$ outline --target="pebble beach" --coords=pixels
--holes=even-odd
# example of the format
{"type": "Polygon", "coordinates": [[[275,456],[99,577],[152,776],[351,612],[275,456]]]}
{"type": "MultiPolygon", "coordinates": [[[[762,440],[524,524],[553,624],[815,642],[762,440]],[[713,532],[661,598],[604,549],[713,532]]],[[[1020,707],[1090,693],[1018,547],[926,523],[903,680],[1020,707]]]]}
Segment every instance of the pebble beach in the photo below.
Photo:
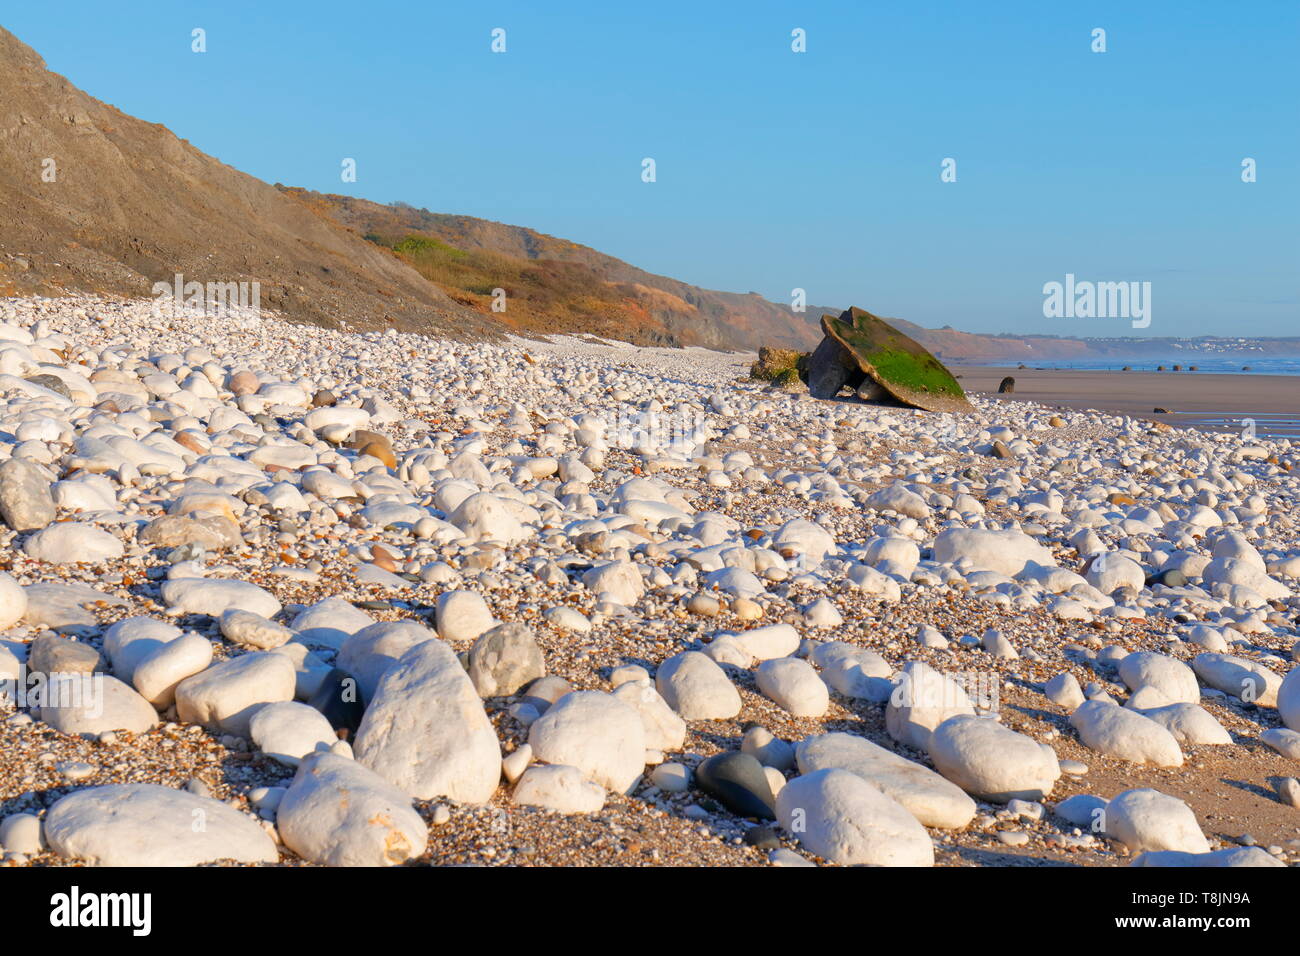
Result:
{"type": "Polygon", "coordinates": [[[1084,866],[1288,866],[1300,862],[1300,683],[1298,671],[1300,444],[1288,437],[1184,427],[1131,410],[1074,408],[1031,387],[996,398],[965,377],[974,413],[934,414],[843,399],[831,402],[748,378],[749,355],[558,337],[467,344],[396,332],[349,333],[284,322],[271,313],[158,313],[154,302],[75,297],[0,301],[0,682],[0,861],[7,866],[113,865],[1084,866]]]}

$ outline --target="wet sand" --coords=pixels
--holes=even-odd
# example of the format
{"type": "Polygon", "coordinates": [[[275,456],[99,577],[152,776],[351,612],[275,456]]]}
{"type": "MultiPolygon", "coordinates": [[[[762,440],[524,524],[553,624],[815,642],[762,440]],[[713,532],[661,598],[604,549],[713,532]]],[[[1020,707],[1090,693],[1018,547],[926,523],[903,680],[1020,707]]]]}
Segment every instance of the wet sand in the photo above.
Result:
{"type": "Polygon", "coordinates": [[[1007,375],[1015,378],[1015,393],[1004,398],[1075,409],[1094,409],[1130,415],[1181,427],[1242,431],[1245,419],[1254,419],[1256,434],[1262,437],[1300,437],[1300,376],[1215,374],[1184,372],[1138,372],[1044,369],[1020,369],[1012,367],[952,366],[965,390],[996,397],[999,382],[1007,375]],[[1168,414],[1154,413],[1156,407],[1170,410],[1168,414]]]}

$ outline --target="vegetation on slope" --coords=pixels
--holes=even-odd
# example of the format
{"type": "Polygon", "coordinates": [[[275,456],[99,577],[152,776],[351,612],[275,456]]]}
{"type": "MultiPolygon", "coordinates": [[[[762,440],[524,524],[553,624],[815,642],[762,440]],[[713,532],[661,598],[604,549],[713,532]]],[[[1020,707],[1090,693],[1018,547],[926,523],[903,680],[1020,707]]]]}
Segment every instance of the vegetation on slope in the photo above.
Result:
{"type": "Polygon", "coordinates": [[[681,344],[678,337],[653,315],[651,302],[632,287],[607,282],[586,265],[550,260],[525,260],[489,251],[461,249],[439,239],[418,234],[390,235],[369,232],[365,238],[387,249],[453,298],[517,330],[537,332],[580,332],[606,337],[627,339],[643,344],[681,344]]]}
{"type": "Polygon", "coordinates": [[[755,348],[763,342],[809,348],[819,337],[814,319],[752,293],[742,294],[709,290],[645,271],[579,244],[528,229],[466,216],[435,213],[402,203],[380,204],[357,198],[282,187],[287,194],[321,215],[386,248],[454,299],[518,331],[599,335],[645,345],[697,345],[715,348],[755,348]],[[505,312],[493,311],[493,289],[505,289],[505,312]]]}

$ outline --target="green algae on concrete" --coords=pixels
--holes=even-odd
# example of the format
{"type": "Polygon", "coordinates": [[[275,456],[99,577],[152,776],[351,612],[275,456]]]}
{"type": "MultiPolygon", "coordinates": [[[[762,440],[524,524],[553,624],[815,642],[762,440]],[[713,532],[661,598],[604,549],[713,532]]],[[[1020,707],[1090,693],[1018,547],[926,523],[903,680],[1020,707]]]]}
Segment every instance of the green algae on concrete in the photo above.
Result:
{"type": "Polygon", "coordinates": [[[846,383],[855,387],[864,377],[868,377],[894,399],[908,405],[930,411],[972,411],[960,385],[942,363],[916,341],[865,310],[853,306],[836,318],[824,314],[820,322],[826,336],[842,347],[835,357],[842,366],[856,366],[857,374],[848,376],[846,383]]]}
{"type": "Polygon", "coordinates": [[[807,364],[810,357],[810,353],[787,349],[764,347],[759,348],[758,360],[752,364],[749,376],[753,379],[767,381],[780,386],[791,386],[803,380],[807,374],[807,364]]]}

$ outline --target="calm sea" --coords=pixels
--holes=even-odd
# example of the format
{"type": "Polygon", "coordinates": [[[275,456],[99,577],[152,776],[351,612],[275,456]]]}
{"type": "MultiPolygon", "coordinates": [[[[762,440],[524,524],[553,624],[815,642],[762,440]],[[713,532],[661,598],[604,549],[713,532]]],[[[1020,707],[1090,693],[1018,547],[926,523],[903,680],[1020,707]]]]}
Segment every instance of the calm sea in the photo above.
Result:
{"type": "Polygon", "coordinates": [[[1127,366],[1134,371],[1155,371],[1160,364],[1170,371],[1175,364],[1181,364],[1185,372],[1193,364],[1199,373],[1227,374],[1300,375],[1300,357],[1283,357],[1253,358],[1248,355],[1201,357],[1191,357],[1182,355],[1168,358],[1060,360],[1043,360],[1025,364],[1032,368],[1042,368],[1074,370],[1120,370],[1127,366]]]}

